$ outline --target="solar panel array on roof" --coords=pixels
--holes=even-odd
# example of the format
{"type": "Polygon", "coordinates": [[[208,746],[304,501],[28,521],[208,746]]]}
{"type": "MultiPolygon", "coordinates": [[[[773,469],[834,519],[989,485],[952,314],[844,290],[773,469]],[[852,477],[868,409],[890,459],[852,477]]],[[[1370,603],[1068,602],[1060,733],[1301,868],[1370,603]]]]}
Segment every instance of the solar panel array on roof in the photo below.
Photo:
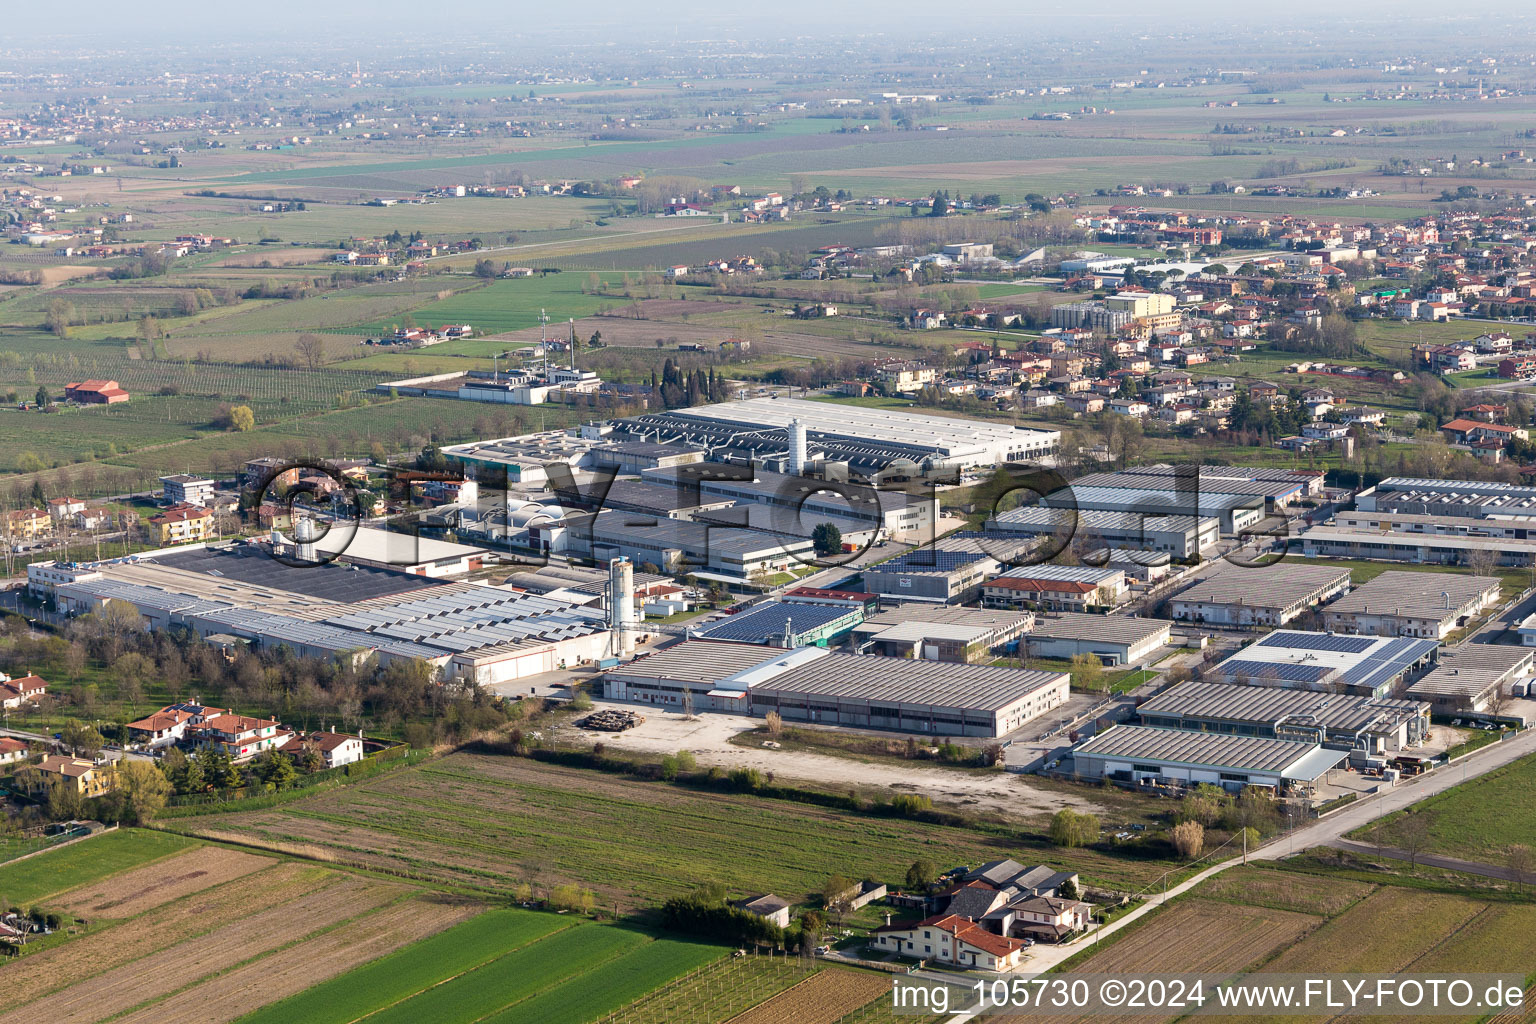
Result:
{"type": "Polygon", "coordinates": [[[914,551],[878,565],[866,567],[865,572],[950,572],[992,556],[981,552],[936,550],[929,549],[914,551]]]}
{"type": "Polygon", "coordinates": [[[797,636],[848,619],[851,625],[860,617],[857,611],[842,605],[787,604],[770,602],[726,618],[697,631],[696,635],[701,639],[758,643],[784,634],[787,622],[791,632],[797,636]]]}
{"type": "Polygon", "coordinates": [[[1259,641],[1259,646],[1347,653],[1360,653],[1368,650],[1379,638],[1347,635],[1277,631],[1259,641]]]}
{"type": "Polygon", "coordinates": [[[1290,682],[1317,682],[1336,671],[1332,666],[1315,664],[1302,664],[1232,659],[1222,663],[1221,668],[1228,678],[1234,678],[1240,675],[1245,676],[1251,681],[1276,680],[1290,682]]]}
{"type": "Polygon", "coordinates": [[[333,563],[302,567],[290,566],[273,558],[263,546],[246,543],[237,546],[198,549],[157,556],[147,560],[177,569],[230,579],[250,586],[338,602],[360,601],[440,587],[442,582],[397,571],[333,563]]]}

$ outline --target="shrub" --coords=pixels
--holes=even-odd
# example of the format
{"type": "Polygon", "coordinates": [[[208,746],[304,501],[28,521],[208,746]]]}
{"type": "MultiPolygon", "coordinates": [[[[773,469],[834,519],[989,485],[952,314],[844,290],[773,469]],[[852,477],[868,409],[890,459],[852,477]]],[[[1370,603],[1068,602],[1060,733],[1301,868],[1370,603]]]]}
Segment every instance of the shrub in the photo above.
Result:
{"type": "Polygon", "coordinates": [[[1177,854],[1185,859],[1193,859],[1199,856],[1203,849],[1205,827],[1195,821],[1185,821],[1175,826],[1170,833],[1170,840],[1177,854]]]}
{"type": "Polygon", "coordinates": [[[1085,846],[1097,840],[1100,828],[1098,818],[1091,814],[1077,812],[1069,808],[1063,808],[1052,817],[1049,833],[1052,843],[1060,847],[1069,848],[1085,846]]]}

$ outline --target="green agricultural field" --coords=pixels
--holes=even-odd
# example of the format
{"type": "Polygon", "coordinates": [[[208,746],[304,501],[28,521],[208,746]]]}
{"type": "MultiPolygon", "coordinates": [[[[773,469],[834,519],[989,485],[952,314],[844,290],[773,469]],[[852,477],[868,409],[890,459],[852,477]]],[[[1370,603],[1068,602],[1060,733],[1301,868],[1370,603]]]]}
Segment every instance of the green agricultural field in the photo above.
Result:
{"type": "Polygon", "coordinates": [[[98,880],[159,859],[200,844],[183,836],[137,829],[123,829],[67,845],[52,852],[0,867],[0,893],[13,904],[26,905],[54,893],[98,880]]]}
{"type": "MultiPolygon", "coordinates": [[[[714,880],[736,893],[772,891],[794,901],[814,892],[833,872],[898,881],[916,858],[965,863],[1011,856],[1021,860],[1051,858],[1055,851],[1037,831],[977,831],[748,796],[710,793],[508,757],[459,754],[420,768],[262,811],[223,816],[217,822],[189,819],[167,822],[168,826],[195,833],[203,829],[236,830],[257,843],[304,844],[325,850],[340,861],[503,893],[523,876],[530,861],[539,865],[540,885],[575,883],[595,889],[602,904],[630,908],[651,905],[714,880]],[[754,855],[746,859],[731,855],[739,835],[752,835],[754,855]]],[[[1129,858],[1082,849],[1073,858],[1086,879],[1133,886],[1179,866],[1153,856],[1129,858]]]]}
{"type": "Polygon", "coordinates": [[[534,1021],[544,1024],[591,1024],[641,998],[658,987],[727,955],[725,948],[694,942],[664,938],[658,939],[602,964],[593,972],[566,981],[523,1001],[515,1003],[486,1019],[485,1024],[523,1024],[534,1021]]]}
{"type": "Polygon", "coordinates": [[[240,1024],[282,1024],[299,1018],[311,1024],[346,1024],[408,999],[575,924],[573,919],[516,910],[493,910],[389,955],[241,1018],[240,1024]]]}
{"type": "MultiPolygon", "coordinates": [[[[1429,850],[1464,859],[1496,864],[1503,864],[1510,846],[1520,844],[1536,849],[1536,754],[1435,795],[1415,806],[1412,813],[1428,815],[1430,824],[1429,850]]],[[[1399,813],[1383,819],[1381,823],[1389,836],[1395,823],[1403,816],[1399,813]]],[[[1367,828],[1352,833],[1351,837],[1361,841],[1372,841],[1367,828]]]]}
{"type": "MultiPolygon", "coordinates": [[[[539,326],[540,310],[545,311],[550,318],[550,329],[558,336],[567,319],[585,317],[625,301],[586,292],[588,277],[582,274],[551,274],[528,278],[499,280],[420,307],[410,315],[419,326],[467,323],[475,327],[478,333],[498,333],[539,326]]],[[[404,316],[390,320],[376,320],[353,329],[361,333],[375,333],[385,331],[404,322],[404,316]]]]}

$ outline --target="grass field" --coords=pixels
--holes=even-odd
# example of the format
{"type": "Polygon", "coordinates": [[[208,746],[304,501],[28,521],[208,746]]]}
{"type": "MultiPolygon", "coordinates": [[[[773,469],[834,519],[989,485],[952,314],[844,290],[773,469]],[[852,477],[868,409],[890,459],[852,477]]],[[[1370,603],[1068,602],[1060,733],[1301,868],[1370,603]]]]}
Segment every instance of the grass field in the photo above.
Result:
{"type": "Polygon", "coordinates": [[[119,830],[60,848],[50,853],[0,867],[0,893],[14,903],[28,904],[63,890],[91,882],[185,850],[198,844],[180,836],[140,830],[119,830]]]}
{"type": "MultiPolygon", "coordinates": [[[[440,326],[444,324],[471,324],[479,334],[493,334],[539,326],[541,309],[550,317],[550,329],[555,337],[564,337],[564,324],[568,319],[585,317],[628,301],[621,296],[606,297],[598,293],[584,291],[589,282],[589,274],[565,273],[495,281],[416,308],[411,315],[418,326],[440,326]]],[[[353,332],[378,333],[399,325],[403,318],[397,316],[364,323],[352,328],[353,332]]],[[[608,274],[607,280],[622,280],[608,274]]]]}
{"type": "Polygon", "coordinates": [[[657,989],[612,1015],[611,1024],[717,1024],[760,1004],[807,977],[809,973],[824,969],[822,965],[799,957],[749,955],[741,958],[727,957],[716,960],[692,973],[657,989]]]}
{"type": "MultiPolygon", "coordinates": [[[[1536,848],[1536,754],[1444,791],[1414,806],[1414,813],[1430,815],[1430,849],[1464,859],[1502,865],[1510,845],[1521,844],[1536,848]]],[[[1400,814],[1384,818],[1381,823],[1389,830],[1400,814]]],[[[1365,830],[1357,830],[1351,837],[1367,841],[1365,830]]]]}

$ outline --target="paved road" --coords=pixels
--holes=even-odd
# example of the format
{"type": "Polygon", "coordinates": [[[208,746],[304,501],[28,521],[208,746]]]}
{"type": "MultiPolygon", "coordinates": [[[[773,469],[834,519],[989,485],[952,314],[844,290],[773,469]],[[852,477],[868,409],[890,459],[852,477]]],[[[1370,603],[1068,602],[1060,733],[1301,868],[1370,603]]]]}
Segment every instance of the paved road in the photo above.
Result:
{"type": "MultiPolygon", "coordinates": [[[[1503,766],[1526,755],[1536,753],[1536,729],[1528,729],[1510,739],[1483,747],[1449,766],[1405,782],[1381,793],[1369,795],[1324,818],[1276,839],[1248,854],[1248,860],[1278,860],[1314,847],[1336,845],[1344,834],[1384,816],[1503,766]]],[[[1190,891],[1210,877],[1244,862],[1241,854],[1211,866],[1100,929],[1070,944],[1034,946],[1020,973],[1033,974],[1046,972],[1103,937],[1124,928],[1170,899],[1190,891]]],[[[963,1024],[976,1018],[976,1010],[966,1010],[950,1018],[947,1024],[963,1024]]]]}
{"type": "Polygon", "coordinates": [[[1411,862],[1454,871],[1521,883],[1528,879],[1516,878],[1516,873],[1507,867],[1471,861],[1435,854],[1421,852],[1415,857],[1410,851],[1393,847],[1381,847],[1339,838],[1328,845],[1349,852],[1411,862]]]}

